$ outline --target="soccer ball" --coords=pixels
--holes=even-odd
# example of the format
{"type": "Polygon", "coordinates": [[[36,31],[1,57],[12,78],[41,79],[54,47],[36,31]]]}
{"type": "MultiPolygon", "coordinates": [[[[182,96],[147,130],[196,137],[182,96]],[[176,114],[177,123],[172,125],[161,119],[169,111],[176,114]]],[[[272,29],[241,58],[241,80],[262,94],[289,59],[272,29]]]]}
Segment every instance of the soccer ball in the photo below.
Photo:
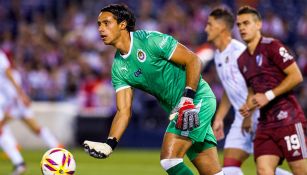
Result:
{"type": "Polygon", "coordinates": [[[44,175],[73,175],[75,171],[76,167],[76,163],[74,159],[72,154],[68,151],[64,149],[60,148],[53,148],[49,150],[43,155],[41,162],[41,170],[43,174],[44,175]]]}

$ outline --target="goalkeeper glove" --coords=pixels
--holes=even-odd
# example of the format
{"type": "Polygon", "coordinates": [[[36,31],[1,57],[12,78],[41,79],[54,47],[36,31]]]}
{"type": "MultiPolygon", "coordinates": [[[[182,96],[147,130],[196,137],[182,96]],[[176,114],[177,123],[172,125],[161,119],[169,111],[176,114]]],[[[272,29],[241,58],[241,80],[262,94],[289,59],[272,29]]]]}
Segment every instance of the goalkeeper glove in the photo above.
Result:
{"type": "Polygon", "coordinates": [[[195,105],[193,103],[193,99],[195,96],[195,94],[196,92],[189,88],[186,88],[180,102],[178,106],[178,117],[176,123],[176,128],[184,131],[188,130],[192,130],[200,125],[199,119],[198,117],[199,109],[196,109],[195,105]]]}
{"type": "Polygon", "coordinates": [[[105,159],[106,158],[112,153],[116,146],[118,142],[116,138],[115,137],[113,138],[108,138],[106,142],[107,143],[95,142],[86,140],[83,142],[83,146],[85,151],[86,152],[91,156],[95,158],[101,159],[105,159]]]}

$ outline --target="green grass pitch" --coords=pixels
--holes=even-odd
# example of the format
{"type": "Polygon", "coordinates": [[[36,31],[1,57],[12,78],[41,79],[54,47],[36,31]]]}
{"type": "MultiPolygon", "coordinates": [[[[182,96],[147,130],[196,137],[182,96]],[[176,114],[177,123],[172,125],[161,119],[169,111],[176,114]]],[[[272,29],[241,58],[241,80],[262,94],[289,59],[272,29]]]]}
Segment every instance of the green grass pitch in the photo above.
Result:
{"type": "MultiPolygon", "coordinates": [[[[166,174],[160,166],[159,161],[159,150],[147,150],[139,149],[141,150],[131,149],[119,149],[114,152],[108,159],[102,160],[95,159],[89,156],[81,149],[68,149],[71,151],[75,158],[77,165],[76,175],[164,175],[166,174]]],[[[24,175],[40,175],[40,160],[45,151],[46,150],[21,150],[27,165],[27,171],[24,175]]],[[[11,161],[0,156],[0,175],[9,175],[12,169],[11,161]]],[[[243,170],[245,174],[250,175],[256,175],[255,167],[251,156],[243,165],[243,170]]],[[[197,174],[195,169],[186,158],[185,161],[193,170],[195,175],[197,174]]],[[[288,167],[284,162],[283,168],[289,169],[288,167]]],[[[220,153],[220,159],[222,159],[222,153],[220,153]]]]}

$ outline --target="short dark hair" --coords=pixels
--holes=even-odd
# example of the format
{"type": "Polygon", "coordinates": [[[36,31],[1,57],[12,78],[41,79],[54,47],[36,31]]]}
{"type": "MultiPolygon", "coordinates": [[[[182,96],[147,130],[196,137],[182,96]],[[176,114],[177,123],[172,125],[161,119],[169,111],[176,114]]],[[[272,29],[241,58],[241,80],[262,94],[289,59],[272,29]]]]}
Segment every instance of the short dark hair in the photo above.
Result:
{"type": "Polygon", "coordinates": [[[250,6],[244,6],[242,7],[238,10],[237,15],[248,14],[254,14],[252,15],[256,16],[257,19],[261,21],[261,16],[259,12],[254,8],[250,6]]]}
{"type": "Polygon", "coordinates": [[[125,21],[127,22],[127,26],[126,29],[130,32],[135,30],[135,17],[131,10],[125,5],[123,4],[111,4],[101,9],[101,12],[109,12],[113,14],[115,19],[116,19],[118,23],[123,22],[121,21],[125,21]]]}
{"type": "Polygon", "coordinates": [[[215,19],[219,19],[223,20],[226,24],[226,25],[230,30],[232,29],[234,25],[234,21],[235,21],[233,13],[226,9],[227,8],[222,8],[218,7],[220,8],[216,8],[208,15],[214,17],[215,19]]]}

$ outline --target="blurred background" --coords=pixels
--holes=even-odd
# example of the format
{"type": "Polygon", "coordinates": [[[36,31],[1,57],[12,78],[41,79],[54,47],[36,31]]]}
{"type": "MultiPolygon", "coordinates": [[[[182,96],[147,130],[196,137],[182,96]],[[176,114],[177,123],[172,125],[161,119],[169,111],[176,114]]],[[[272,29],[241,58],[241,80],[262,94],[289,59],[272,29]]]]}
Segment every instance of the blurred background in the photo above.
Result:
{"type": "MultiPolygon", "coordinates": [[[[106,0],[0,0],[0,47],[14,63],[14,65],[22,74],[23,87],[34,102],[32,106],[36,118],[44,125],[48,126],[63,143],[68,146],[78,146],[85,138],[100,141],[105,140],[115,111],[115,95],[110,78],[110,71],[115,50],[102,44],[97,28],[97,17],[101,8],[110,3],[125,3],[134,11],[137,19],[137,29],[155,30],[172,35],[178,40],[197,53],[205,60],[212,54],[212,47],[206,43],[206,35],[204,31],[208,15],[213,8],[219,6],[229,7],[235,13],[238,8],[243,5],[250,5],[260,10],[263,20],[263,35],[275,37],[280,40],[290,48],[305,78],[304,82],[294,90],[306,114],[307,111],[307,0],[157,0],[128,0],[124,1],[106,0]]],[[[120,143],[121,147],[159,147],[166,127],[168,123],[167,115],[152,96],[136,90],[134,99],[132,120],[120,143]]],[[[42,142],[26,130],[20,123],[13,121],[11,125],[13,132],[21,146],[28,148],[37,148],[43,146],[42,142]]],[[[203,77],[211,86],[215,93],[218,100],[222,97],[222,86],[217,76],[213,62],[209,59],[203,69],[203,77]]],[[[225,125],[226,131],[232,121],[232,113],[230,112],[225,125]]],[[[240,39],[236,28],[233,32],[234,38],[240,39]]],[[[218,145],[222,146],[223,142],[218,145]]]]}

